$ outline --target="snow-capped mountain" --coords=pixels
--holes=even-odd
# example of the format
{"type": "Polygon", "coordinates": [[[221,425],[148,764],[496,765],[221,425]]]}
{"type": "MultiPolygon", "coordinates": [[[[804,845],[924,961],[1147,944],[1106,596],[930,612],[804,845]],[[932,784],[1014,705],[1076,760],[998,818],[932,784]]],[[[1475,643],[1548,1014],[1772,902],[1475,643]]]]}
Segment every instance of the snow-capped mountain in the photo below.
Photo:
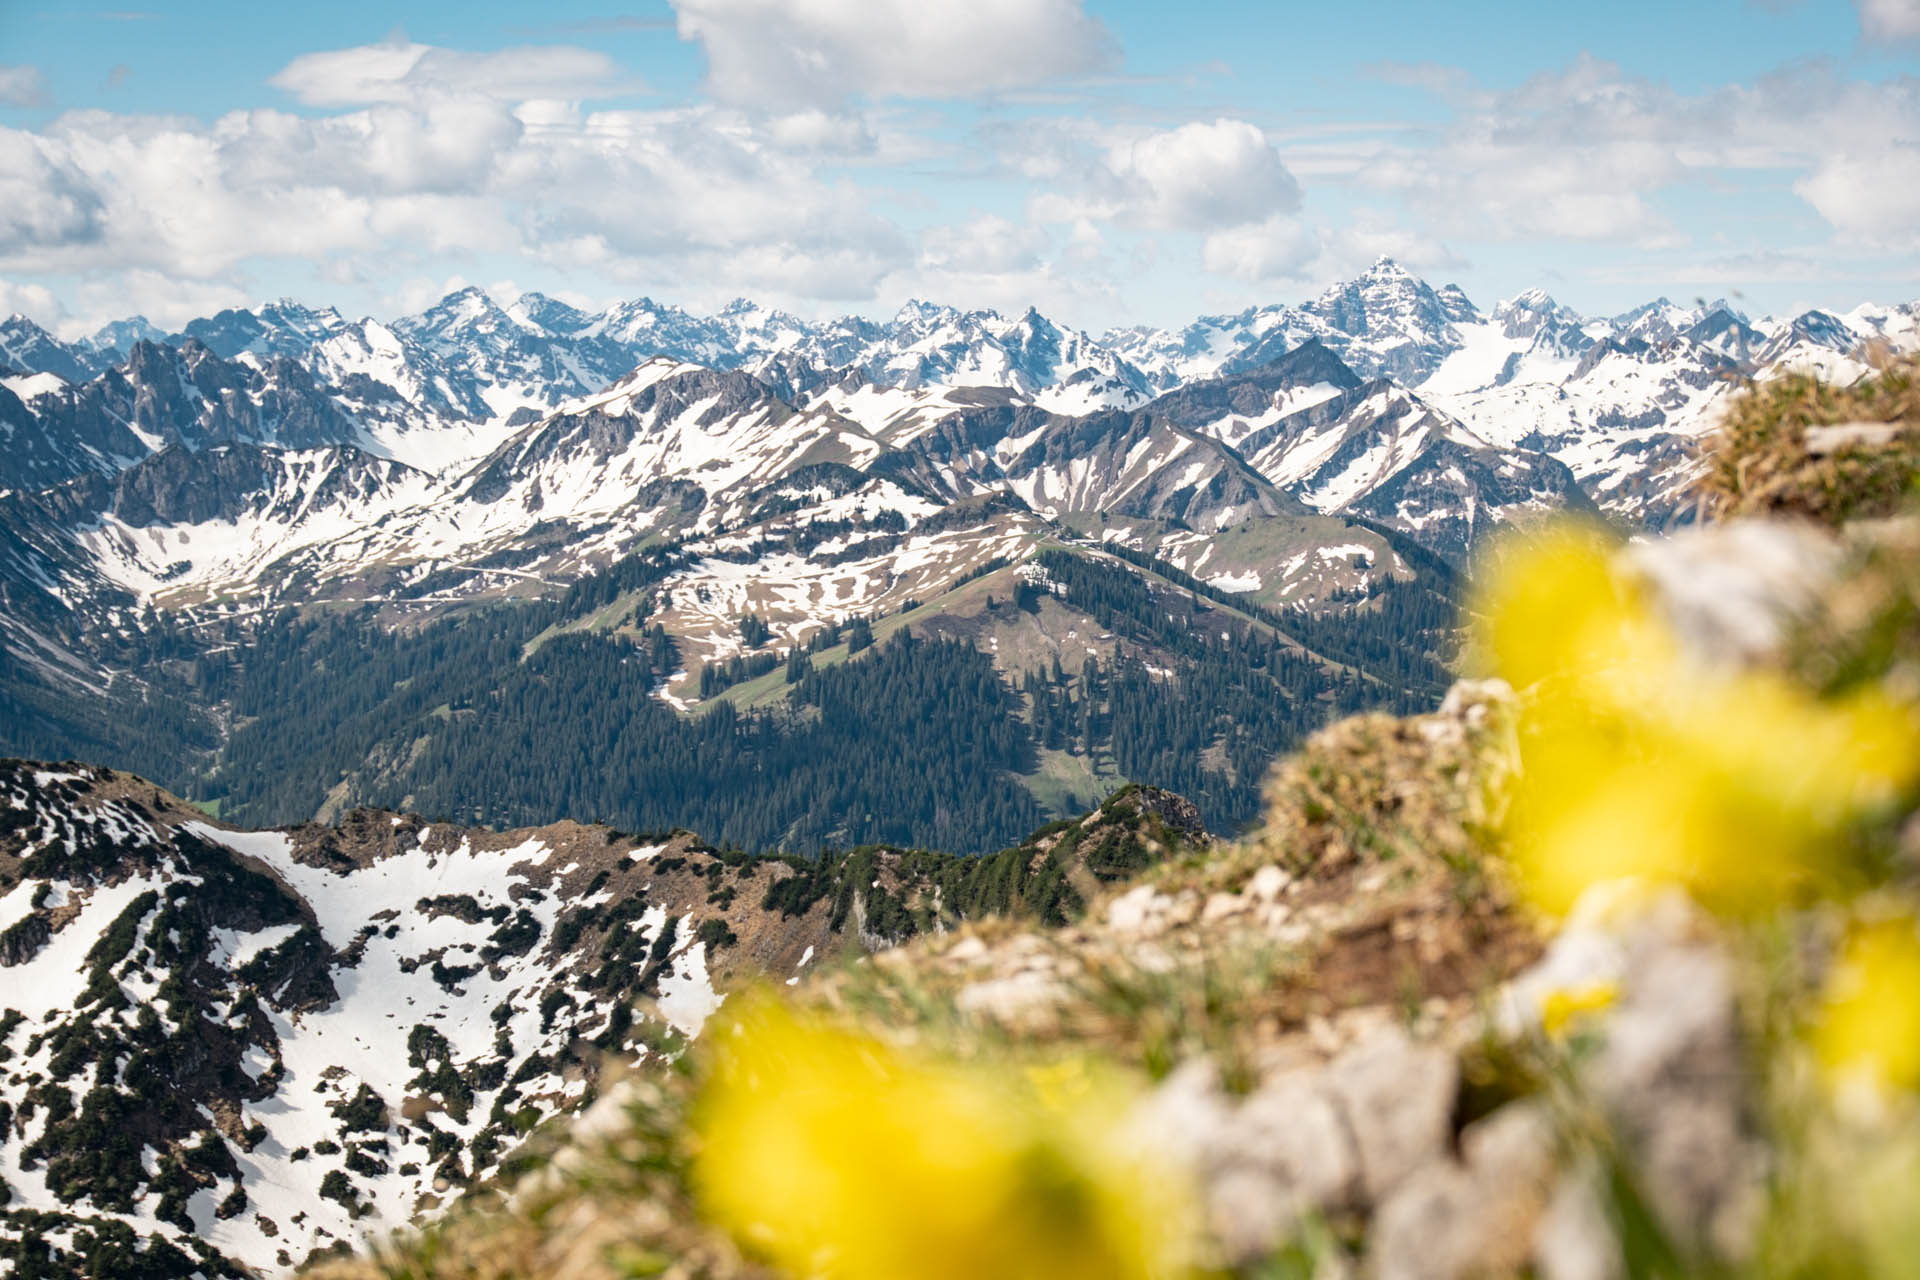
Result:
{"type": "MultiPolygon", "coordinates": [[[[1384,521],[1453,556],[1512,510],[1585,501],[1558,463],[1519,447],[1498,448],[1392,382],[1362,379],[1317,341],[1250,372],[1194,383],[1138,407],[1056,413],[1007,388],[879,388],[856,374],[795,403],[755,376],[655,357],[602,391],[570,399],[524,425],[436,422],[417,405],[391,420],[356,411],[350,395],[302,399],[304,366],[249,354],[224,362],[191,340],[180,349],[142,345],[127,368],[38,404],[43,418],[112,396],[91,421],[139,428],[105,444],[122,451],[53,489],[24,485],[0,500],[22,593],[46,584],[72,608],[120,594],[177,608],[215,599],[286,603],[410,594],[431,579],[437,601],[495,594],[521,583],[563,583],[649,542],[788,536],[807,523],[909,538],[951,506],[1003,497],[1034,538],[1046,522],[1140,521],[1116,536],[1146,550],[1170,529],[1219,534],[1247,522],[1319,514],[1384,521]],[[491,435],[499,442],[477,460],[463,455],[491,435]]],[[[897,571],[845,592],[824,624],[878,608],[897,571]]],[[[1287,600],[1295,589],[1279,558],[1244,570],[1287,600]]],[[[851,544],[829,538],[810,553],[840,559],[851,544]]]]}
{"type": "Polygon", "coordinates": [[[1463,341],[1459,328],[1482,322],[1479,314],[1456,285],[1436,290],[1391,260],[1384,257],[1356,279],[1333,286],[1304,306],[1262,306],[1231,316],[1201,317],[1179,331],[1136,329],[1111,331],[1104,340],[1163,389],[1202,377],[1242,371],[1265,363],[1310,340],[1318,340],[1363,376],[1389,376],[1410,386],[1418,383],[1463,341]]]}
{"type": "Polygon", "coordinates": [[[347,323],[333,307],[313,310],[285,298],[254,310],[230,309],[190,322],[178,337],[195,340],[226,359],[248,353],[263,356],[299,356],[347,323]]]}
{"type": "MultiPolygon", "coordinates": [[[[816,620],[845,619],[895,597],[905,574],[885,563],[952,506],[1001,501],[979,547],[1041,538],[1049,523],[1200,563],[1189,537],[1218,538],[1242,523],[1329,516],[1325,537],[1348,546],[1353,521],[1381,523],[1457,560],[1490,528],[1519,511],[1597,505],[1621,519],[1684,520],[1697,443],[1743,378],[1800,369],[1856,378],[1869,345],[1920,348],[1920,309],[1912,305],[1755,320],[1720,302],[1686,309],[1662,300],[1616,318],[1584,318],[1535,289],[1480,312],[1456,286],[1434,287],[1387,259],[1308,303],[1198,320],[1177,333],[1130,329],[1093,337],[1029,311],[1014,318],[914,301],[890,319],[812,322],[742,301],[704,318],[645,298],[592,314],[532,292],[504,306],[472,288],[389,324],[283,302],[200,320],[161,343],[137,320],[69,345],[19,317],[0,328],[12,372],[0,380],[0,522],[8,527],[9,631],[22,636],[21,602],[104,621],[129,606],[403,597],[425,604],[556,588],[649,542],[690,540],[737,557],[762,540],[806,544],[807,574],[865,545],[877,567],[816,620]]],[[[1236,538],[1270,550],[1219,574],[1279,603],[1325,590],[1289,539],[1236,538]]],[[[934,558],[957,573],[993,557],[949,547],[934,558]]]]}
{"type": "MultiPolygon", "coordinates": [[[[740,300],[707,317],[643,298],[591,314],[534,292],[501,306],[478,289],[462,289],[419,314],[384,323],[283,301],[193,322],[164,346],[197,342],[216,355],[266,369],[276,358],[297,361],[360,426],[359,443],[411,466],[441,472],[485,458],[514,431],[569,402],[601,391],[653,356],[753,375],[793,404],[824,402],[868,425],[892,415],[991,387],[1061,415],[1141,407],[1156,395],[1197,380],[1246,373],[1315,340],[1363,378],[1389,378],[1497,449],[1536,444],[1571,467],[1588,495],[1619,516],[1669,520],[1679,512],[1669,497],[1688,478],[1680,457],[1711,426],[1723,394],[1708,386],[1796,367],[1846,379],[1863,373],[1862,348],[1880,343],[1901,351],[1920,347],[1920,320],[1913,305],[1752,320],[1721,300],[1686,308],[1661,299],[1614,318],[1584,318],[1533,289],[1481,313],[1457,286],[1434,287],[1387,258],[1307,303],[1199,319],[1180,330],[1127,329],[1096,336],[1058,325],[1032,309],[1016,318],[913,301],[885,322],[856,317],[814,322],[740,300]]],[[[6,388],[23,406],[51,390],[97,377],[154,336],[143,320],[121,322],[80,343],[61,343],[21,316],[0,325],[0,362],[10,367],[6,388]]],[[[135,454],[106,447],[103,427],[54,449],[30,442],[8,482],[44,483],[135,454]]],[[[20,424],[21,409],[0,399],[0,423],[20,424]]]]}
{"type": "Polygon", "coordinates": [[[164,342],[167,337],[166,332],[143,316],[135,316],[110,322],[73,345],[93,354],[101,367],[107,367],[122,362],[139,342],[164,342]]]}
{"type": "Polygon", "coordinates": [[[78,474],[114,475],[155,452],[177,445],[192,449],[239,442],[301,448],[361,440],[361,429],[336,395],[320,389],[308,365],[282,356],[224,361],[195,339],[173,346],[141,341],[124,362],[93,379],[69,382],[50,372],[8,379],[0,393],[0,431],[9,446],[0,456],[0,488],[39,489],[78,474]]]}
{"type": "Polygon", "coordinates": [[[82,348],[63,343],[24,315],[15,314],[0,322],[0,375],[46,374],[67,382],[83,381],[99,370],[93,354],[82,348]]]}

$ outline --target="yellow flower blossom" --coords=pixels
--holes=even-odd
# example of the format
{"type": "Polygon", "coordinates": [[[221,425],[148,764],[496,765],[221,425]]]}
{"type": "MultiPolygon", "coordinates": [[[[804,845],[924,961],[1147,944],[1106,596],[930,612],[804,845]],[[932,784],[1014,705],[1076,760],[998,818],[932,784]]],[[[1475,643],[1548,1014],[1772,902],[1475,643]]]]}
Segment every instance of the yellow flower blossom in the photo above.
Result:
{"type": "Polygon", "coordinates": [[[695,1114],[701,1144],[694,1179],[704,1210],[714,1221],[795,1274],[862,1280],[1023,1280],[1140,1280],[1179,1273],[1178,1234],[1185,1200],[1138,1154],[1117,1146],[1119,1096],[1077,1065],[1041,1071],[1037,1081],[1017,1072],[942,1063],[797,1016],[769,999],[749,1000],[733,1027],[713,1030],[719,1061],[695,1114]]]}
{"type": "Polygon", "coordinates": [[[1828,981],[1814,1040],[1816,1052],[1830,1079],[1839,1085],[1865,1081],[1879,1089],[1920,1089],[1920,932],[1911,918],[1860,927],[1849,939],[1828,981]]]}
{"type": "Polygon", "coordinates": [[[1483,660],[1527,695],[1521,723],[1521,769],[1508,824],[1522,885],[1537,905],[1559,915],[1596,882],[1624,878],[1682,884],[1709,906],[1737,913],[1764,909],[1839,872],[1845,829],[1866,808],[1892,800],[1920,774],[1920,738],[1912,711],[1872,689],[1847,701],[1825,702],[1771,672],[1714,672],[1687,658],[1658,617],[1614,578],[1604,542],[1587,530],[1561,527],[1525,544],[1508,544],[1484,571],[1473,644],[1483,660]]]}
{"type": "Polygon", "coordinates": [[[1558,988],[1548,993],[1542,1003],[1541,1018],[1543,1031],[1550,1039],[1559,1040],[1613,1006],[1619,998],[1618,984],[1608,981],[1590,983],[1580,988],[1558,988]]]}

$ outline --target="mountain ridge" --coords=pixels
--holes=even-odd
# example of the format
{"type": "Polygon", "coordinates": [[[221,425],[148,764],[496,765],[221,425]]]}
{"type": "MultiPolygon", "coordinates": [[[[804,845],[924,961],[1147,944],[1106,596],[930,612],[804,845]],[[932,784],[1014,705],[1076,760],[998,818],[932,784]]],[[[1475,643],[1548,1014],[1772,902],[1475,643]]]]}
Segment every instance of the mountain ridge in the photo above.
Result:
{"type": "Polygon", "coordinates": [[[1107,884],[1209,839],[1191,805],[1163,791],[1128,789],[1083,818],[1054,824],[990,859],[877,847],[817,860],[744,857],[716,850],[685,831],[641,837],[571,822],[498,833],[428,822],[414,815],[356,809],[332,825],[250,832],[217,821],[134,776],[84,765],[0,760],[0,966],[10,977],[0,1001],[0,1246],[16,1262],[145,1268],[143,1275],[282,1273],[315,1252],[434,1213],[464,1188],[512,1171],[525,1133],[591,1102],[606,1062],[644,1064],[694,1032],[718,1001],[718,975],[777,980],[993,913],[1063,924],[1107,884]]]}

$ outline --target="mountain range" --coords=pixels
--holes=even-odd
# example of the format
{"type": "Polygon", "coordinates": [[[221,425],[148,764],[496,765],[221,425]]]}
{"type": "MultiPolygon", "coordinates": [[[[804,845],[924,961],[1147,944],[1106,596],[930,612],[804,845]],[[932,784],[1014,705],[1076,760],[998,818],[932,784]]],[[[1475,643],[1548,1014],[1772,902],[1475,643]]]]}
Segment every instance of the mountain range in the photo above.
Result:
{"type": "Polygon", "coordinates": [[[856,317],[815,323],[740,301],[708,317],[642,299],[590,314],[534,293],[503,307],[473,288],[389,324],[284,302],[199,319],[170,335],[135,317],[66,343],[18,315],[0,326],[0,513],[0,749],[128,766],[255,821],[281,822],[432,797],[475,821],[528,823],[576,813],[686,825],[755,847],[821,846],[877,833],[816,797],[723,814],[659,771],[633,727],[665,710],[652,739],[698,760],[722,702],[735,735],[773,734],[781,751],[819,750],[879,683],[985,658],[1014,701],[983,688],[974,710],[1010,736],[988,770],[1034,798],[990,831],[925,821],[888,837],[975,850],[1003,845],[1026,819],[1081,808],[1124,779],[1178,787],[1226,827],[1249,815],[1263,762],[1337,706],[1411,706],[1437,696],[1458,580],[1477,542],[1499,525],[1543,511],[1590,510],[1631,529],[1687,521],[1696,445],[1743,381],[1803,369],[1846,380],[1866,371],[1873,347],[1920,347],[1916,304],[1753,320],[1721,302],[1582,318],[1536,290],[1482,312],[1456,286],[1434,287],[1386,259],[1308,303],[1199,319],[1180,330],[1074,331],[1030,310],[1017,318],[913,302],[885,323],[856,317]],[[474,794],[500,736],[544,749],[575,739],[579,763],[620,758],[626,774],[595,793],[474,794]],[[603,667],[636,684],[634,712],[597,747],[559,694],[603,667]],[[1131,681],[1175,683],[1198,701],[1194,719],[1142,727],[1131,681]],[[944,644],[883,666],[864,650],[900,629],[944,644]],[[268,741],[269,726],[329,744],[296,760],[268,741]],[[632,799],[643,788],[696,807],[684,812],[632,799]],[[386,696],[355,683],[387,663],[386,696]]]}

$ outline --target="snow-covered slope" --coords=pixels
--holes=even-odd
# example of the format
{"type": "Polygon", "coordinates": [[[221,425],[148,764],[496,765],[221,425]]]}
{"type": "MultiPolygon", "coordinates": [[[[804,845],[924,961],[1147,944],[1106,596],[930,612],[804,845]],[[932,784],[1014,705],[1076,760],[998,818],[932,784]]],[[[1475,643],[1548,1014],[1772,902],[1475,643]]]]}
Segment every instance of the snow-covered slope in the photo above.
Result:
{"type": "Polygon", "coordinates": [[[1459,344],[1418,387],[1421,394],[1497,445],[1536,448],[1568,465],[1589,497],[1613,515],[1658,525],[1690,515],[1686,489],[1697,473],[1699,444],[1714,428],[1727,400],[1747,380],[1803,371],[1846,383],[1868,374],[1871,350],[1920,351],[1914,306],[1861,307],[1843,317],[1821,312],[1752,321],[1723,301],[1683,309],[1663,299],[1611,320],[1584,320],[1536,289],[1498,306],[1487,324],[1458,326],[1459,344]]]}
{"type": "MultiPolygon", "coordinates": [[[[694,1034],[716,1002],[702,920],[731,920],[739,957],[770,973],[789,973],[833,939],[822,909],[772,928],[755,928],[766,883],[792,872],[782,864],[719,869],[689,836],[651,843],[572,823],[495,835],[362,810],[335,827],[246,833],[219,825],[133,777],[85,766],[50,767],[0,761],[0,1187],[0,1235],[41,1239],[69,1263],[93,1240],[131,1229],[127,1247],[199,1258],[204,1275],[280,1274],[323,1246],[388,1231],[492,1172],[532,1126],[591,1097],[603,1057],[642,1058],[669,1033],[694,1034]],[[738,879],[740,906],[714,906],[713,885],[738,879]]],[[[155,1266],[152,1274],[186,1274],[192,1266],[155,1266]]]]}
{"type": "MultiPolygon", "coordinates": [[[[653,839],[570,822],[504,832],[468,829],[378,810],[352,810],[335,825],[248,832],[219,823],[132,775],[84,765],[0,760],[0,1250],[31,1274],[170,1277],[285,1276],[322,1249],[361,1244],[433,1218],[471,1186],[499,1176],[529,1133],[594,1101],[607,1069],[656,1070],[704,1026],[730,981],[788,981],[834,954],[888,947],[922,927],[949,927],[993,905],[940,898],[948,855],[872,850],[817,877],[784,860],[723,857],[684,831],[653,839]]],[[[1088,853],[1117,846],[1116,868],[1162,853],[1170,837],[1206,840],[1192,804],[1146,787],[1081,819],[1087,853],[1060,853],[1057,872],[1110,879],[1088,853]]],[[[1059,831],[1009,852],[1050,866],[1059,831]]]]}

